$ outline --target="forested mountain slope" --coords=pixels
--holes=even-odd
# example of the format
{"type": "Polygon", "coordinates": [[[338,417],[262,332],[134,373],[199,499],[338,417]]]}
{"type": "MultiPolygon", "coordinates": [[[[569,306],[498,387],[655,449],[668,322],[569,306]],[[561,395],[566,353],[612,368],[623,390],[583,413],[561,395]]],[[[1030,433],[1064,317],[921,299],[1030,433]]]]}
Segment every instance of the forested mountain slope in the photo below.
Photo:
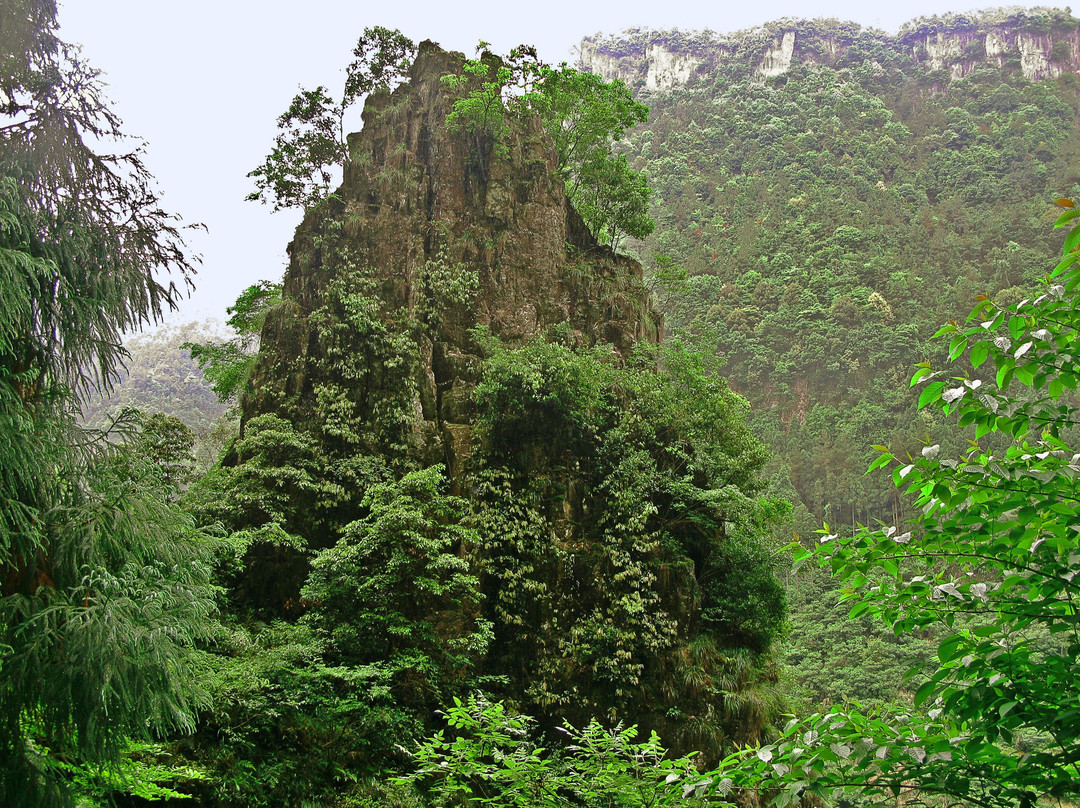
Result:
{"type": "Polygon", "coordinates": [[[901,505],[864,473],[874,442],[914,451],[936,426],[929,416],[916,413],[905,382],[914,364],[932,357],[926,339],[946,320],[968,311],[976,294],[1009,304],[1029,295],[1059,249],[1049,228],[1053,198],[1077,192],[1080,179],[1080,80],[1080,23],[1063,11],[1035,11],[917,20],[895,36],[836,21],[781,21],[739,34],[634,31],[582,41],[583,65],[629,82],[651,107],[650,122],[627,139],[626,150],[651,178],[658,227],[639,249],[654,269],[653,282],[670,330],[691,332],[726,362],[722,372],[750,401],[756,430],[774,449],[774,485],[801,506],[803,533],[825,520],[841,525],[894,517],[901,505]]]}
{"type": "MultiPolygon", "coordinates": [[[[657,229],[639,248],[670,332],[687,334],[723,361],[722,373],[751,403],[750,422],[772,450],[771,490],[795,503],[792,530],[809,543],[824,520],[836,531],[904,516],[904,503],[883,475],[864,475],[876,444],[888,444],[899,456],[936,442],[951,447],[961,438],[927,411],[917,412],[907,381],[916,362],[941,360],[944,346],[928,339],[945,321],[964,317],[980,294],[1006,306],[1033,295],[1061,247],[1049,224],[1059,212],[1051,200],[1080,192],[1080,80],[1080,22],[1063,11],[998,11],[912,21],[895,36],[834,20],[783,20],[729,36],[695,32],[637,30],[583,39],[579,55],[586,68],[626,81],[651,108],[650,121],[625,139],[625,150],[651,178],[657,229]]],[[[792,615],[785,654],[795,681],[812,700],[891,700],[902,685],[903,672],[932,653],[933,639],[895,636],[866,619],[850,623],[826,575],[789,586],[792,615]]]]}
{"type": "Polygon", "coordinates": [[[82,416],[87,425],[98,428],[106,426],[111,418],[125,407],[132,407],[150,412],[162,413],[181,419],[197,435],[208,435],[226,413],[227,405],[218,400],[198,365],[183,346],[184,341],[208,340],[214,336],[214,331],[206,324],[192,323],[138,335],[126,341],[127,356],[119,379],[107,396],[91,399],[83,405],[82,416]]]}

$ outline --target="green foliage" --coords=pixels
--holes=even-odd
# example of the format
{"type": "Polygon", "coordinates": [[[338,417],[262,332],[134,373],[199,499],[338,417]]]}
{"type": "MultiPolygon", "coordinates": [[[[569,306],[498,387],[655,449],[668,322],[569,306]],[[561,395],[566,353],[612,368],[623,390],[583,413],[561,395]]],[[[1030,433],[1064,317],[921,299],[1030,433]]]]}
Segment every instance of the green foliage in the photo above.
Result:
{"type": "Polygon", "coordinates": [[[466,130],[473,138],[474,151],[482,177],[486,180],[489,151],[493,151],[496,156],[506,156],[506,146],[501,139],[510,131],[506,119],[507,108],[504,102],[504,94],[512,81],[523,76],[520,65],[508,66],[485,50],[482,57],[465,61],[460,74],[450,74],[442,77],[443,84],[452,91],[460,94],[447,117],[446,124],[453,131],[466,130]]]}
{"type": "Polygon", "coordinates": [[[60,775],[70,780],[79,808],[114,808],[117,798],[145,800],[149,802],[190,799],[192,795],[176,790],[177,786],[189,789],[205,775],[199,770],[189,766],[176,766],[162,745],[130,742],[117,765],[106,768],[80,767],[60,758],[48,761],[60,775]]]}
{"type": "Polygon", "coordinates": [[[41,486],[48,505],[34,508],[34,533],[42,548],[36,567],[8,561],[0,604],[3,687],[2,691],[7,800],[48,801],[55,788],[37,780],[57,774],[56,767],[27,754],[36,742],[62,760],[86,761],[91,767],[117,758],[127,733],[138,738],[151,731],[193,728],[193,709],[206,703],[192,646],[209,632],[209,617],[214,608],[207,555],[210,542],[170,502],[176,491],[160,468],[149,463],[136,445],[92,457],[63,458],[63,445],[52,444],[49,456],[40,458],[63,483],[41,486]]]}
{"type": "Polygon", "coordinates": [[[588,805],[600,808],[655,808],[668,805],[699,805],[694,785],[681,795],[666,783],[695,774],[693,755],[671,758],[654,732],[644,742],[636,742],[637,728],[619,725],[609,730],[593,719],[582,731],[564,723],[562,743],[554,747],[544,747],[533,719],[510,712],[504,704],[473,696],[466,701],[456,699],[444,716],[450,731],[442,730],[421,744],[414,754],[415,772],[399,781],[418,783],[437,805],[487,805],[528,808],[588,805]]]}
{"type": "Polygon", "coordinates": [[[783,620],[784,600],[762,538],[770,509],[755,497],[764,451],[744,427],[744,405],[716,375],[705,375],[702,358],[674,344],[663,353],[660,367],[644,348],[634,367],[619,367],[604,350],[580,353],[539,340],[513,350],[493,344],[476,397],[482,431],[472,463],[480,544],[478,554],[495,620],[494,662],[511,676],[511,692],[525,693],[535,709],[583,720],[606,711],[636,717],[677,734],[680,744],[701,739],[712,749],[730,734],[754,735],[768,719],[771,704],[723,698],[769,678],[766,670],[742,667],[739,649],[765,652],[783,620]],[[561,597],[567,585],[576,595],[561,597]]]}
{"type": "Polygon", "coordinates": [[[347,112],[368,93],[389,90],[405,76],[416,52],[415,44],[398,31],[377,26],[365,29],[353,51],[353,60],[346,69],[346,79],[340,100],[335,100],[322,85],[312,90],[303,90],[294,97],[289,107],[278,119],[279,134],[275,138],[274,146],[264,163],[247,175],[255,180],[256,191],[248,195],[247,199],[272,204],[275,211],[290,207],[309,208],[326,198],[334,184],[336,172],[348,157],[345,122],[347,112]]]}
{"type": "MultiPolygon", "coordinates": [[[[291,616],[303,612],[296,623],[236,629],[222,640],[213,661],[217,676],[215,712],[197,743],[198,757],[208,768],[207,784],[218,804],[273,805],[347,791],[345,786],[371,776],[396,755],[395,747],[419,737],[437,706],[478,681],[479,664],[490,640],[490,625],[480,616],[478,583],[461,554],[463,545],[474,541],[474,533],[462,524],[466,502],[446,494],[442,468],[432,467],[383,484],[368,485],[361,507],[366,515],[344,527],[338,540],[293,571],[279,561],[273,567],[249,550],[244,566],[248,571],[266,575],[307,575],[291,616]]],[[[269,591],[253,593],[249,582],[247,607],[275,599],[269,591]]]]}
{"type": "Polygon", "coordinates": [[[254,367],[261,332],[268,311],[281,302],[281,284],[263,280],[248,287],[226,311],[230,316],[226,323],[234,331],[234,337],[224,341],[209,340],[200,343],[184,342],[182,346],[198,364],[220,402],[235,401],[248,382],[254,367]]]}
{"type": "Polygon", "coordinates": [[[112,112],[102,102],[97,74],[56,37],[55,3],[19,0],[0,11],[0,51],[5,67],[0,83],[0,434],[0,685],[0,803],[48,806],[69,803],[79,774],[116,766],[129,738],[193,727],[195,709],[206,703],[193,645],[207,634],[214,605],[207,558],[210,539],[170,503],[176,487],[135,445],[110,445],[73,422],[80,397],[113,380],[124,356],[119,335],[154,319],[179,296],[173,284],[162,285],[156,272],[173,268],[186,280],[194,271],[174,218],[162,210],[137,148],[126,141],[112,112]],[[117,144],[119,155],[95,151],[117,144]]]}
{"type": "Polygon", "coordinates": [[[598,240],[616,247],[624,236],[643,239],[652,233],[655,223],[648,213],[652,192],[644,172],[632,168],[626,156],[614,153],[612,144],[621,140],[626,131],[648,120],[648,107],[634,99],[621,80],[606,81],[597,74],[576,70],[564,64],[559,69],[542,66],[532,105],[540,114],[547,132],[554,142],[559,159],[558,170],[566,181],[568,196],[598,240]]]}
{"type": "Polygon", "coordinates": [[[192,453],[195,443],[193,432],[179,419],[159,413],[139,416],[141,430],[132,448],[156,469],[167,494],[175,497],[194,479],[194,458],[192,453]]]}
{"type": "Polygon", "coordinates": [[[887,626],[865,614],[853,619],[849,617],[850,607],[839,601],[838,583],[828,572],[804,567],[787,589],[791,606],[790,625],[783,646],[790,679],[795,683],[805,707],[811,710],[822,704],[840,705],[852,700],[868,707],[894,703],[903,698],[903,692],[911,689],[908,672],[929,662],[937,645],[933,630],[897,635],[887,626]]]}
{"type": "Polygon", "coordinates": [[[485,50],[479,58],[466,61],[460,74],[443,76],[443,82],[458,95],[447,118],[448,127],[467,130],[474,138],[474,150],[482,176],[486,178],[489,154],[504,155],[507,118],[538,113],[558,156],[557,170],[566,183],[567,195],[598,241],[616,248],[623,237],[646,238],[656,226],[648,212],[651,191],[645,174],[632,168],[627,158],[612,151],[627,129],[648,119],[648,107],[634,100],[621,80],[605,81],[602,77],[562,65],[556,70],[540,62],[534,49],[523,45],[502,59],[485,50]]]}
{"type": "MultiPolygon", "coordinates": [[[[794,502],[793,519],[783,532],[807,541],[824,520],[843,535],[877,520],[898,524],[911,507],[885,477],[862,473],[876,456],[870,444],[889,444],[899,456],[939,442],[944,453],[960,453],[966,444],[937,411],[923,408],[905,391],[912,364],[945,356],[945,346],[930,338],[942,322],[966,316],[975,295],[984,295],[1005,306],[1031,296],[1057,246],[1047,226],[1047,198],[1078,193],[1077,93],[1072,77],[1032,84],[1011,67],[979,66],[961,80],[930,76],[911,54],[916,41],[833,21],[786,21],[798,38],[792,65],[784,76],[761,80],[755,49],[775,40],[777,25],[757,34],[675,39],[664,32],[630,32],[607,51],[625,53],[621,66],[645,74],[645,48],[654,41],[703,61],[687,86],[649,95],[650,121],[625,136],[621,146],[633,164],[645,170],[656,192],[651,213],[659,224],[642,249],[666,329],[716,356],[732,387],[748,399],[751,428],[773,453],[763,472],[773,492],[794,502]],[[650,258],[665,255],[666,269],[650,258]]],[[[837,701],[843,685],[867,701],[895,700],[904,684],[893,675],[891,696],[884,677],[863,672],[853,661],[868,658],[870,646],[898,654],[884,666],[897,673],[924,656],[931,638],[893,638],[888,630],[826,622],[824,583],[806,580],[807,593],[792,595],[793,627],[784,644],[804,688],[837,701]]],[[[984,32],[1011,19],[990,11],[984,32]]]]}
{"type": "Polygon", "coordinates": [[[902,504],[890,487],[861,474],[872,458],[867,445],[885,440],[910,451],[940,422],[929,412],[918,414],[902,390],[910,365],[936,355],[930,338],[940,322],[965,315],[975,294],[1020,301],[1042,274],[1044,257],[1055,249],[1044,225],[1046,196],[1070,192],[1077,155],[1075,91],[1067,80],[1034,84],[997,70],[981,69],[963,80],[925,87],[925,71],[897,41],[874,32],[843,33],[840,26],[800,21],[792,26],[807,53],[832,37],[846,46],[810,65],[798,53],[782,81],[762,83],[745,57],[712,52],[696,81],[684,89],[650,96],[651,120],[623,139],[626,154],[646,171],[654,188],[657,229],[645,242],[644,255],[662,254],[688,274],[687,281],[654,283],[667,327],[719,356],[732,385],[750,399],[755,430],[773,449],[775,460],[770,469],[813,518],[839,527],[897,517],[902,504]]]}
{"type": "Polygon", "coordinates": [[[475,532],[461,525],[468,502],[442,493],[446,483],[440,465],[405,475],[401,480],[371,487],[360,506],[368,515],[346,526],[337,544],[316,554],[302,595],[312,606],[304,618],[322,640],[325,657],[336,664],[370,665],[380,670],[397,707],[424,716],[460,689],[461,683],[474,674],[490,640],[490,623],[479,618],[478,581],[460,552],[477,541],[475,532]]]}
{"type": "Polygon", "coordinates": [[[776,791],[775,804],[789,804],[803,793],[853,785],[869,799],[885,802],[910,789],[991,806],[1030,806],[1040,799],[1077,800],[1078,652],[1075,578],[1080,569],[1080,548],[1076,528],[1077,475],[1073,410],[1065,395],[1076,390],[1080,372],[1073,349],[1080,324],[1077,210],[1071,200],[1060,200],[1065,208],[1057,226],[1075,225],[1065,239],[1064,258],[1046,278],[1044,294],[1005,308],[981,300],[964,327],[952,322],[937,333],[949,339],[950,372],[919,368],[911,385],[923,384],[918,406],[937,409],[975,433],[966,452],[951,457],[937,444],[925,447],[917,457],[900,459],[882,446],[871,468],[893,466],[893,483],[913,498],[918,515],[906,525],[860,530],[849,539],[827,534],[814,551],[800,554],[830,568],[842,582],[852,617],[871,613],[901,635],[937,629],[936,657],[926,665],[912,707],[898,715],[837,711],[790,723],[777,743],[728,762],[740,779],[776,791]]]}
{"type": "Polygon", "coordinates": [[[659,357],[645,348],[626,366],[607,348],[582,353],[538,340],[514,350],[477,333],[488,354],[473,403],[480,415],[459,496],[447,495],[441,466],[416,471],[409,451],[417,345],[445,299],[471,297],[472,285],[429,265],[416,316],[384,304],[376,275],[353,265],[345,240],[328,231],[319,238],[324,257],[340,268],[311,319],[320,346],[306,370],[314,395],[305,405],[285,400],[281,413],[248,419],[227,463],[191,488],[186,500],[205,521],[221,520],[229,532],[218,571],[238,623],[213,656],[218,706],[188,753],[208,770],[200,789],[219,804],[272,805],[332,793],[340,798],[375,799],[364,782],[427,730],[435,708],[480,687],[582,722],[605,713],[640,716],[643,726],[671,729],[684,749],[699,741],[715,752],[722,744],[758,736],[777,708],[769,651],[783,619],[783,598],[763,536],[777,506],[759,500],[756,474],[765,452],[744,426],[745,406],[699,357],[675,345],[659,357]],[[574,581],[572,598],[562,597],[562,581],[574,581]]]}
{"type": "Polygon", "coordinates": [[[357,789],[364,779],[374,776],[397,744],[407,743],[423,731],[416,718],[393,705],[384,672],[368,666],[335,665],[323,661],[321,644],[307,625],[276,622],[268,624],[226,624],[209,661],[212,672],[214,710],[204,714],[198,734],[173,746],[178,760],[194,760],[206,772],[195,791],[201,805],[255,808],[309,803],[338,805],[337,799],[357,789]]]}
{"type": "Polygon", "coordinates": [[[451,265],[448,260],[445,251],[439,250],[434,259],[429,259],[423,267],[420,277],[424,300],[418,313],[419,318],[431,327],[441,321],[449,310],[471,307],[479,289],[479,270],[463,262],[451,265]]]}
{"type": "Polygon", "coordinates": [[[648,205],[651,193],[645,174],[632,169],[625,155],[598,154],[577,168],[570,196],[572,202],[598,240],[617,249],[621,240],[626,236],[645,238],[655,229],[655,223],[649,214],[648,205]]]}

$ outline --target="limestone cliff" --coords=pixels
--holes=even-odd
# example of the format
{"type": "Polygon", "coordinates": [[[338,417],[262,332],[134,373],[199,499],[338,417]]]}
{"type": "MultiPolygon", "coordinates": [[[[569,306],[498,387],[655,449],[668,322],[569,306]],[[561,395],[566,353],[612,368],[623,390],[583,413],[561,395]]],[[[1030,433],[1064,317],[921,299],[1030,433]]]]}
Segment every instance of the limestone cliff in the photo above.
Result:
{"type": "Polygon", "coordinates": [[[581,66],[610,78],[618,77],[630,85],[659,93],[685,85],[719,65],[730,62],[742,63],[762,79],[784,75],[794,63],[839,65],[850,53],[860,59],[890,56],[911,59],[930,72],[943,71],[953,80],[965,77],[983,65],[1013,71],[1032,81],[1058,77],[1066,72],[1080,73],[1080,21],[1059,10],[1036,9],[1028,11],[989,11],[972,16],[958,15],[912,21],[895,36],[836,20],[782,20],[753,29],[722,36],[710,31],[696,32],[632,30],[618,36],[584,38],[579,48],[581,66]]]}
{"type": "MultiPolygon", "coordinates": [[[[767,454],[745,423],[745,401],[675,348],[663,364],[647,346],[661,342],[662,328],[636,262],[597,244],[567,200],[552,145],[538,120],[508,115],[498,135],[446,125],[457,91],[442,77],[462,73],[464,58],[423,43],[405,85],[367,100],[363,130],[349,139],[350,156],[339,191],[306,215],[291,245],[282,303],[266,320],[233,468],[247,537],[237,602],[283,618],[319,614],[328,604],[300,590],[310,570],[353,540],[349,533],[373,508],[365,493],[441,464],[462,512],[453,563],[467,564],[477,583],[472,598],[403,599],[409,620],[423,626],[424,652],[446,661],[437,687],[421,664],[404,663],[392,693],[421,722],[483,674],[489,691],[556,724],[603,716],[662,730],[669,743],[703,745],[714,757],[726,742],[756,738],[768,717],[768,704],[736,697],[771,676],[763,657],[783,620],[784,602],[763,537],[769,514],[758,475],[767,454]]],[[[396,635],[368,641],[361,663],[382,664],[386,646],[404,642],[396,635]]],[[[384,574],[385,566],[372,559],[352,571],[362,581],[384,574]]],[[[424,554],[407,535],[401,555],[413,560],[424,554]]],[[[352,612],[385,608],[385,604],[355,601],[352,612]]]]}

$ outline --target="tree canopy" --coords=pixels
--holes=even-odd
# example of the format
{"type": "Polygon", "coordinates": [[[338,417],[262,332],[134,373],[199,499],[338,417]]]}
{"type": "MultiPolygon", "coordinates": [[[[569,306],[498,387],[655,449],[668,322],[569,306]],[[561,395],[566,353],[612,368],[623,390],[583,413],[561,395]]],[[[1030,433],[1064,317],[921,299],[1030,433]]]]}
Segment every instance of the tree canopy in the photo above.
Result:
{"type": "Polygon", "coordinates": [[[113,381],[123,358],[120,334],[154,320],[175,303],[180,290],[160,276],[171,269],[183,283],[190,282],[195,263],[185,247],[176,218],[162,211],[137,145],[127,140],[102,97],[100,80],[75,49],[58,39],[55,4],[46,0],[16,0],[0,11],[0,236],[0,462],[0,803],[46,805],[68,802],[75,772],[114,765],[128,738],[156,730],[190,728],[206,692],[190,672],[193,641],[206,633],[213,601],[205,555],[208,539],[171,502],[177,490],[160,468],[130,446],[109,444],[109,436],[80,429],[73,418],[81,397],[113,381]],[[107,144],[122,144],[119,155],[97,151],[107,144]]]}
{"type": "MultiPolygon", "coordinates": [[[[468,129],[474,137],[475,154],[482,176],[491,150],[499,151],[499,139],[505,130],[504,116],[538,113],[557,150],[559,174],[564,178],[570,199],[598,240],[616,246],[625,235],[644,239],[655,226],[648,213],[651,192],[644,174],[632,168],[627,158],[612,149],[626,130],[648,119],[648,107],[634,99],[625,84],[562,65],[556,69],[541,63],[533,47],[520,46],[503,59],[488,52],[465,61],[461,73],[443,77],[448,87],[460,93],[447,120],[448,127],[468,129]]],[[[247,199],[271,203],[276,211],[288,207],[309,208],[328,196],[348,156],[345,125],[348,111],[371,92],[391,89],[405,77],[416,51],[414,43],[396,30],[366,28],[354,51],[340,99],[335,99],[324,86],[299,92],[278,120],[279,133],[265,162],[251,172],[257,188],[247,199]]]]}
{"type": "Polygon", "coordinates": [[[364,30],[353,51],[353,61],[347,66],[344,85],[340,97],[336,99],[324,85],[295,95],[289,107],[278,119],[279,134],[275,138],[273,149],[262,164],[247,174],[255,180],[256,189],[246,199],[272,205],[275,211],[291,207],[308,208],[325,198],[340,179],[339,170],[348,157],[345,122],[348,111],[371,92],[392,87],[404,77],[416,52],[415,44],[398,31],[376,26],[364,30]]]}
{"type": "Polygon", "coordinates": [[[487,51],[481,42],[479,58],[466,60],[462,73],[443,77],[447,85],[460,93],[447,120],[449,126],[468,129],[474,135],[474,148],[483,174],[488,150],[498,152],[506,115],[538,114],[557,154],[557,171],[565,181],[568,197],[598,241],[617,247],[623,237],[646,238],[656,226],[648,212],[652,193],[644,173],[631,167],[627,156],[617,153],[615,146],[627,130],[648,120],[648,106],[636,100],[621,79],[607,80],[597,74],[569,67],[565,62],[556,69],[540,61],[534,48],[521,45],[503,59],[487,51]]]}
{"type": "Polygon", "coordinates": [[[827,567],[840,579],[852,617],[873,614],[900,635],[938,629],[936,655],[919,671],[912,705],[878,713],[838,708],[801,720],[792,718],[775,743],[732,755],[709,781],[764,791],[774,805],[789,805],[808,793],[823,796],[840,787],[856,790],[862,800],[890,805],[901,793],[937,794],[983,806],[1033,806],[1041,799],[1076,800],[1080,793],[1080,669],[1076,578],[1080,570],[1077,451],[1073,397],[1080,381],[1080,365],[1075,347],[1080,329],[1080,209],[1064,198],[1057,227],[1070,227],[1059,264],[1045,278],[1042,294],[1005,307],[982,298],[964,325],[948,323],[937,335],[949,339],[949,367],[934,371],[927,362],[913,376],[911,386],[921,385],[919,408],[936,408],[973,434],[967,450],[951,457],[937,444],[927,446],[915,457],[899,458],[882,445],[870,469],[891,466],[893,483],[914,499],[917,515],[908,523],[861,529],[848,538],[825,532],[816,547],[797,555],[827,567]]]}

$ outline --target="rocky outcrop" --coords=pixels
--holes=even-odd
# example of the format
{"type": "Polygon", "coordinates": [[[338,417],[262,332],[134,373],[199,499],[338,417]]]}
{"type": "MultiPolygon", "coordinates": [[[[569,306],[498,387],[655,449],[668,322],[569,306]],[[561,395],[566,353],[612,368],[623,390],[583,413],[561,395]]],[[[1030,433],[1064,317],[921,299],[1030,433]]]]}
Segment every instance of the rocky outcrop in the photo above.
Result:
{"type": "Polygon", "coordinates": [[[759,68],[760,74],[764,77],[772,77],[782,75],[790,69],[794,53],[796,38],[796,31],[785,31],[773,44],[771,48],[766,51],[759,68]]]}
{"type": "Polygon", "coordinates": [[[558,326],[577,344],[609,343],[623,353],[639,340],[660,341],[661,319],[649,306],[639,263],[597,244],[567,200],[553,148],[537,118],[514,123],[498,142],[446,126],[454,96],[441,77],[460,73],[464,57],[423,42],[406,85],[368,98],[362,131],[350,137],[343,184],[332,197],[306,215],[289,248],[290,264],[284,280],[284,305],[267,317],[251,395],[243,404],[245,420],[262,413],[282,414],[302,426],[324,387],[344,375],[355,376],[347,392],[351,419],[369,420],[386,401],[408,396],[406,433],[410,454],[423,462],[443,462],[458,470],[469,443],[470,397],[480,363],[472,329],[480,325],[504,341],[519,342],[558,326]],[[396,332],[415,346],[415,356],[380,355],[372,346],[379,341],[363,330],[396,332]],[[379,310],[369,314],[348,311],[350,287],[375,291],[379,310]],[[412,366],[406,379],[379,368],[404,364],[412,366]],[[368,357],[354,369],[343,368],[341,356],[368,357]]]}
{"type": "Polygon", "coordinates": [[[610,51],[593,39],[586,38],[579,44],[579,62],[587,66],[590,71],[603,76],[608,80],[618,79],[628,84],[632,84],[642,76],[647,74],[649,69],[644,50],[634,53],[619,53],[610,51]]]}
{"type": "Polygon", "coordinates": [[[970,74],[979,67],[987,64],[1004,69],[1014,63],[1026,79],[1034,81],[1057,77],[1066,72],[1080,72],[1080,30],[1040,34],[1017,30],[1004,26],[996,26],[986,31],[939,31],[905,37],[904,42],[911,50],[913,56],[931,70],[946,70],[954,80],[970,74]]]}
{"type": "MultiPolygon", "coordinates": [[[[282,305],[267,316],[250,395],[243,403],[246,434],[235,449],[238,487],[253,513],[242,526],[262,530],[244,556],[242,601],[286,617],[324,605],[306,601],[302,588],[312,551],[331,557],[353,540],[349,529],[372,511],[370,493],[420,467],[445,466],[447,486],[463,505],[460,539],[451,552],[476,575],[476,599],[417,606],[410,619],[438,629],[437,648],[453,661],[467,625],[477,627],[470,660],[513,704],[543,715],[550,726],[604,716],[664,731],[670,744],[707,744],[713,760],[726,742],[750,742],[767,719],[758,706],[732,707],[701,681],[722,681],[732,694],[772,679],[763,655],[781,623],[784,600],[760,531],[767,522],[758,476],[766,455],[745,424],[743,402],[716,380],[678,369],[676,352],[664,368],[640,343],[661,341],[661,326],[636,262],[597,244],[567,200],[551,141],[538,120],[511,115],[458,127],[447,119],[462,91],[441,79],[463,73],[464,57],[423,43],[405,85],[367,100],[363,131],[351,137],[342,187],[305,217],[292,243],[282,305]]],[[[382,574],[382,557],[364,557],[357,579],[382,574]]],[[[407,696],[419,722],[429,720],[434,706],[407,696]]],[[[391,537],[416,556],[410,527],[391,537]]],[[[464,680],[466,663],[454,660],[445,680],[464,680]]]]}

